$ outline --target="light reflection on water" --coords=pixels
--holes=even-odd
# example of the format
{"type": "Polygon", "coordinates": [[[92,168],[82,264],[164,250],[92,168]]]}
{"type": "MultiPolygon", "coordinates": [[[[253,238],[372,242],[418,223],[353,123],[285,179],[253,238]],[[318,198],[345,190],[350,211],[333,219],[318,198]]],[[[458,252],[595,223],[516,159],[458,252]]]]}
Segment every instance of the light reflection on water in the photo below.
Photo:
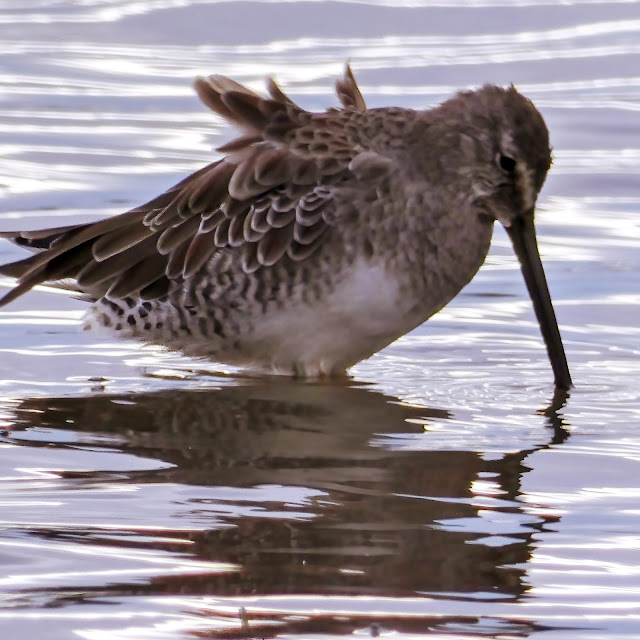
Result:
{"type": "MultiPolygon", "coordinates": [[[[640,95],[637,2],[335,2],[66,2],[0,3],[0,105],[0,227],[65,225],[123,211],[160,191],[212,158],[211,150],[229,135],[197,104],[189,83],[196,74],[227,73],[261,91],[263,75],[273,74],[309,109],[331,105],[330,84],[349,57],[370,105],[399,104],[419,108],[480,82],[514,83],[541,107],[552,132],[555,160],[537,213],[540,245],[576,385],[566,404],[554,402],[545,351],[506,235],[498,229],[487,264],[460,297],[425,325],[354,369],[354,384],[329,387],[236,379],[232,369],[78,330],[84,304],[42,289],[0,311],[0,507],[0,624],[6,637],[93,638],[260,637],[273,634],[293,637],[438,633],[448,638],[486,637],[605,638],[638,636],[638,503],[640,398],[638,270],[640,266],[637,179],[639,154],[634,136],[640,95]]],[[[21,250],[0,242],[0,260],[18,259],[21,250]]]]}
{"type": "MultiPolygon", "coordinates": [[[[114,399],[110,396],[26,399],[15,409],[16,425],[5,442],[17,445],[16,459],[34,456],[27,445],[47,444],[47,467],[13,475],[13,535],[7,543],[17,559],[23,546],[38,548],[48,559],[40,572],[37,565],[14,579],[26,608],[45,596],[50,605],[63,603],[71,590],[81,589],[94,598],[109,584],[111,598],[174,592],[177,584],[193,596],[216,594],[216,604],[208,599],[190,603],[218,617],[218,597],[236,597],[237,592],[265,594],[264,600],[249,599],[243,605],[258,622],[261,610],[286,601],[289,616],[313,593],[343,593],[342,599],[321,599],[327,615],[345,614],[355,628],[375,619],[403,630],[402,618],[409,617],[424,632],[434,623],[447,625],[448,616],[485,616],[477,603],[481,593],[492,594],[489,600],[516,601],[524,594],[523,568],[498,570],[499,565],[527,564],[533,532],[548,517],[522,512],[518,498],[523,462],[534,450],[497,453],[485,457],[473,451],[387,446],[383,440],[428,433],[431,424],[443,424],[453,418],[446,411],[406,406],[368,388],[270,383],[201,391],[168,391],[114,399]],[[429,599],[407,599],[410,594],[438,593],[444,588],[456,596],[424,608],[429,599]],[[103,556],[114,553],[108,576],[104,574],[103,556]],[[69,554],[83,567],[64,570],[69,554]],[[234,571],[221,570],[219,562],[238,565],[234,571]],[[154,588],[144,588],[144,577],[152,574],[154,588]],[[185,557],[185,538],[192,545],[185,557]]],[[[549,442],[560,432],[539,432],[549,442]]]]}

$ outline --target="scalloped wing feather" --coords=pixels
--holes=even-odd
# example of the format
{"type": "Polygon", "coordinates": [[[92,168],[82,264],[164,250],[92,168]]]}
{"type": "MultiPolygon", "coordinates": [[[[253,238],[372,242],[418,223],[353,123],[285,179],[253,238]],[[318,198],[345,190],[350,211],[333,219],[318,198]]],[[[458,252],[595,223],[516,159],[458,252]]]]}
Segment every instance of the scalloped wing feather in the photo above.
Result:
{"type": "MultiPolygon", "coordinates": [[[[105,295],[114,299],[138,294],[147,299],[165,296],[174,281],[193,276],[221,250],[240,250],[242,268],[249,273],[272,266],[285,257],[295,261],[305,260],[321,246],[334,212],[331,186],[350,173],[350,165],[359,154],[347,137],[345,125],[352,112],[366,108],[350,69],[347,65],[344,77],[335,84],[345,111],[331,110],[323,114],[311,114],[293,103],[270,78],[267,85],[270,98],[262,97],[234,81],[219,75],[196,79],[195,88],[202,101],[221,117],[238,127],[244,134],[219,148],[230,155],[197,171],[156,198],[121,215],[94,223],[46,230],[0,234],[39,253],[25,259],[0,267],[0,273],[19,279],[16,287],[0,300],[1,307],[39,283],[75,277],[83,291],[95,299],[105,295]]],[[[374,166],[370,158],[364,164],[374,166]]]]}

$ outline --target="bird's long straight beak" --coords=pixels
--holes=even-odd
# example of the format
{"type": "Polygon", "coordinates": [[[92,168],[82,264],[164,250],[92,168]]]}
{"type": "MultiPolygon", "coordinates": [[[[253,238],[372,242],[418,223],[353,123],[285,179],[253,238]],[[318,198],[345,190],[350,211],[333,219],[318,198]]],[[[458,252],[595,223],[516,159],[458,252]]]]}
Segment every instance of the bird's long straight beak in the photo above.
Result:
{"type": "Polygon", "coordinates": [[[548,353],[549,358],[554,374],[556,388],[567,390],[572,386],[572,382],[563,345],[538,249],[534,224],[533,216],[517,217],[510,226],[506,228],[519,262],[548,353]]]}

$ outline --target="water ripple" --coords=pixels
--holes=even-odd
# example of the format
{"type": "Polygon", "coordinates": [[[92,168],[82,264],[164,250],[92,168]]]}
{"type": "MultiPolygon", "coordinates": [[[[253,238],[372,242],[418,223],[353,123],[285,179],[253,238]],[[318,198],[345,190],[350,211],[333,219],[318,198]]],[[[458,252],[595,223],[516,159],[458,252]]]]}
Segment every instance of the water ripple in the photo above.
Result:
{"type": "MultiPolygon", "coordinates": [[[[513,82],[542,109],[552,135],[555,162],[537,208],[539,243],[576,386],[566,399],[554,393],[547,355],[507,236],[497,228],[491,254],[473,282],[438,316],[353,370],[354,382],[328,386],[240,380],[230,368],[79,331],[84,304],[42,287],[0,312],[0,475],[3,531],[0,550],[6,570],[0,581],[2,637],[146,638],[385,635],[499,638],[538,635],[585,640],[637,636],[640,544],[637,532],[640,399],[640,299],[636,280],[640,265],[637,178],[640,156],[634,136],[640,100],[638,2],[498,0],[250,2],[187,0],[0,1],[0,137],[0,227],[65,225],[117,213],[144,201],[214,157],[224,129],[198,103],[190,86],[194,75],[226,73],[262,91],[264,75],[275,75],[305,108],[322,109],[333,103],[331,84],[349,58],[369,104],[424,108],[467,86],[513,82]]],[[[22,258],[20,248],[0,243],[0,261],[22,258]]]]}

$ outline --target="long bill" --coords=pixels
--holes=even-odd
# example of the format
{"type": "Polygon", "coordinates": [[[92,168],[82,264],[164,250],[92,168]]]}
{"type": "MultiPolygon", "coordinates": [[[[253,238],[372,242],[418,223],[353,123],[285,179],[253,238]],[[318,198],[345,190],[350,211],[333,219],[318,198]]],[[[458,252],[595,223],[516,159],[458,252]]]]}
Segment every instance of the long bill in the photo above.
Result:
{"type": "Polygon", "coordinates": [[[573,386],[564,349],[543,268],[538,249],[534,224],[532,215],[516,218],[506,230],[510,238],[521,268],[547,350],[554,376],[556,388],[567,390],[573,386]]]}

